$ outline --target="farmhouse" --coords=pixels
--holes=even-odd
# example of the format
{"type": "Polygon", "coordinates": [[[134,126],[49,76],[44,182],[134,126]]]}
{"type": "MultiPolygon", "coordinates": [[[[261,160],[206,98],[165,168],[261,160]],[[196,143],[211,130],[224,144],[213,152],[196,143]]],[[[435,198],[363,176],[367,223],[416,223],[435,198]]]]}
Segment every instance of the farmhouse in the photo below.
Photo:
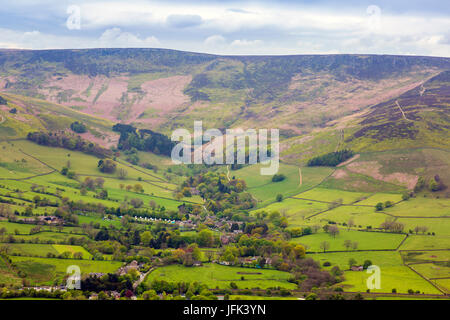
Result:
{"type": "Polygon", "coordinates": [[[351,269],[353,271],[363,271],[363,266],[352,266],[351,269]]]}
{"type": "Polygon", "coordinates": [[[133,260],[129,265],[119,268],[120,269],[116,272],[120,275],[124,275],[128,273],[128,271],[133,270],[138,270],[139,268],[138,262],[135,260],[133,260]]]}

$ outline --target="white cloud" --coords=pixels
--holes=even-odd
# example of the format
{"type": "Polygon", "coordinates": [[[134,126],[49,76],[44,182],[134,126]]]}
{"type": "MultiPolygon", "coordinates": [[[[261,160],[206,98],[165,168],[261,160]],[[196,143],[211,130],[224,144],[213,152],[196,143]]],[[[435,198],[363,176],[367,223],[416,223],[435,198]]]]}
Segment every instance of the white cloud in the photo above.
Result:
{"type": "MultiPolygon", "coordinates": [[[[418,10],[407,13],[408,8],[392,12],[379,3],[380,11],[362,6],[321,6],[313,4],[304,7],[299,3],[281,4],[266,2],[248,2],[240,4],[237,10],[237,2],[176,2],[149,0],[93,0],[77,1],[81,9],[81,30],[71,31],[66,29],[67,8],[62,2],[54,0],[43,0],[49,5],[38,10],[20,12],[19,0],[7,5],[8,12],[14,12],[31,26],[29,32],[10,30],[0,34],[0,47],[15,47],[39,49],[46,48],[137,47],[160,46],[159,41],[163,42],[165,47],[183,50],[230,54],[280,54],[340,52],[345,53],[373,53],[396,54],[412,53],[424,55],[450,56],[450,19],[443,13],[422,13],[418,10]],[[52,25],[62,27],[53,34],[46,33],[52,25]],[[39,29],[39,23],[46,25],[39,29]],[[178,30],[173,28],[187,28],[178,30]]],[[[31,0],[20,0],[34,8],[31,0]]],[[[18,29],[23,30],[27,24],[23,22],[18,29]]]]}
{"type": "Polygon", "coordinates": [[[226,39],[221,35],[213,35],[211,36],[210,36],[204,40],[204,44],[211,47],[217,46],[221,46],[225,44],[226,43],[226,39]]]}
{"type": "Polygon", "coordinates": [[[153,36],[145,38],[140,38],[133,34],[128,32],[124,32],[119,28],[112,28],[107,30],[101,35],[99,39],[99,43],[101,47],[152,47],[159,46],[160,44],[159,40],[153,36]]]}
{"type": "Polygon", "coordinates": [[[232,47],[254,47],[263,44],[263,41],[261,40],[256,40],[236,39],[238,40],[234,40],[231,44],[232,47]]]}

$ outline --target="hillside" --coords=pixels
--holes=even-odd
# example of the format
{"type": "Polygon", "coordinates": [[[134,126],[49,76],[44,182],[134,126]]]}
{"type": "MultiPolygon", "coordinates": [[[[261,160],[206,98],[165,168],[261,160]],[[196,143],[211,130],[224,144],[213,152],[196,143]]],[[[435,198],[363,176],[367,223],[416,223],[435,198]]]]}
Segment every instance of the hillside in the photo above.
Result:
{"type": "MultiPolygon", "coordinates": [[[[62,50],[34,51],[0,50],[0,92],[8,104],[0,106],[3,123],[0,127],[3,139],[23,138],[30,131],[42,130],[47,131],[69,130],[71,123],[78,121],[87,125],[87,132],[81,137],[107,147],[116,147],[120,136],[111,129],[116,122],[132,124],[138,128],[154,130],[169,135],[174,128],[184,127],[191,129],[194,120],[203,120],[205,127],[231,128],[236,127],[252,128],[275,127],[281,130],[281,157],[284,162],[303,165],[312,157],[346,148],[352,149],[359,154],[399,150],[400,154],[387,161],[378,162],[380,172],[399,174],[402,178],[386,180],[383,174],[361,175],[365,169],[353,171],[350,185],[360,186],[372,178],[386,190],[393,189],[385,183],[411,188],[420,171],[430,177],[437,170],[446,179],[448,164],[437,152],[430,152],[427,161],[415,161],[401,169],[406,172],[392,171],[394,159],[404,158],[421,159],[420,152],[414,148],[437,148],[448,150],[449,108],[450,58],[359,55],[271,56],[221,56],[157,49],[97,49],[93,50],[62,50]],[[13,114],[8,111],[15,107],[17,112],[13,114]],[[442,169],[434,170],[436,162],[442,169]],[[401,174],[411,174],[408,179],[401,174]]],[[[367,190],[380,188],[369,183],[367,190]]],[[[363,156],[350,166],[357,166],[363,156]]]]}
{"type": "Polygon", "coordinates": [[[146,128],[168,133],[180,126],[191,127],[194,120],[203,120],[207,126],[221,128],[241,126],[246,127],[276,126],[282,130],[283,137],[291,137],[311,132],[314,128],[326,126],[327,122],[352,114],[365,108],[394,98],[414,88],[443,70],[450,69],[450,58],[362,55],[243,56],[219,56],[158,49],[96,49],[92,50],[53,50],[31,51],[7,50],[0,51],[0,86],[2,91],[34,97],[62,105],[115,122],[134,123],[146,128]]]}
{"type": "Polygon", "coordinates": [[[71,124],[77,121],[86,125],[86,132],[78,135],[83,138],[106,147],[117,146],[118,134],[112,131],[112,127],[113,123],[105,119],[76,111],[63,105],[58,104],[35,98],[2,92],[1,96],[5,100],[5,104],[0,105],[0,116],[2,120],[0,128],[1,136],[0,140],[23,139],[29,132],[40,131],[54,132],[59,131],[70,130],[71,124]]]}

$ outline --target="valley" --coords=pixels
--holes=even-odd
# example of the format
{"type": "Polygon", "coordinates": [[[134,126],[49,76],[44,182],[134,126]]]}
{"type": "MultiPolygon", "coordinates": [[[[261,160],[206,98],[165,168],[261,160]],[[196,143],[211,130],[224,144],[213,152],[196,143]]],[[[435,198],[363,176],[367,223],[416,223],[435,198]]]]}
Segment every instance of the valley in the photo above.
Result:
{"type": "Polygon", "coordinates": [[[447,299],[450,292],[450,169],[449,111],[450,107],[450,58],[360,55],[276,56],[220,56],[159,49],[93,49],[89,50],[0,51],[0,159],[0,299],[39,297],[57,299],[289,299],[447,299]],[[260,175],[261,165],[175,165],[170,158],[170,135],[175,128],[192,128],[194,120],[202,120],[205,128],[280,128],[280,168],[276,176],[260,175]],[[78,265],[81,271],[81,290],[67,290],[67,266],[78,265]],[[381,287],[367,288],[368,268],[371,264],[380,267],[381,287]],[[343,162],[326,163],[347,150],[353,151],[343,162]]]}

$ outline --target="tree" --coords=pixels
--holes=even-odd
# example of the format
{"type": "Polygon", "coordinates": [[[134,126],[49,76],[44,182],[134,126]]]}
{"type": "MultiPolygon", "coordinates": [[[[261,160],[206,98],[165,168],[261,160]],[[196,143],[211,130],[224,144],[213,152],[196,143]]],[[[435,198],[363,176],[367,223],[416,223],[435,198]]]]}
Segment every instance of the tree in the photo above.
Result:
{"type": "Polygon", "coordinates": [[[97,194],[97,198],[102,199],[104,200],[108,198],[108,193],[106,189],[101,189],[97,194]]]}
{"type": "Polygon", "coordinates": [[[350,240],[345,240],[344,242],[344,246],[348,251],[352,246],[352,241],[350,240]]]}
{"type": "Polygon", "coordinates": [[[203,247],[213,247],[214,243],[214,237],[212,232],[206,229],[202,229],[198,234],[197,239],[198,244],[203,247]]]}
{"type": "Polygon", "coordinates": [[[376,211],[382,211],[383,209],[383,203],[379,202],[380,203],[377,203],[375,207],[376,211]]]}
{"type": "Polygon", "coordinates": [[[410,199],[410,193],[408,192],[406,192],[402,194],[402,200],[406,201],[410,199]]]}
{"type": "Polygon", "coordinates": [[[87,132],[87,129],[85,125],[84,124],[77,121],[74,121],[70,126],[70,127],[74,132],[82,134],[83,133],[87,132]]]}
{"type": "Polygon", "coordinates": [[[135,208],[137,209],[138,208],[142,207],[143,204],[143,200],[136,198],[134,198],[130,200],[130,204],[135,208]]]}
{"type": "Polygon", "coordinates": [[[347,223],[348,230],[349,230],[353,227],[355,226],[354,220],[353,219],[349,219],[347,223]]]}
{"type": "Polygon", "coordinates": [[[282,202],[283,198],[283,195],[281,194],[277,194],[276,199],[277,202],[282,202]]]}
{"type": "Polygon", "coordinates": [[[338,227],[334,225],[330,225],[328,229],[328,233],[334,238],[338,235],[339,235],[339,229],[338,227]]]}
{"type": "Polygon", "coordinates": [[[373,264],[372,263],[370,260],[365,260],[363,264],[363,268],[366,269],[373,264]]]}
{"type": "Polygon", "coordinates": [[[151,232],[149,231],[144,231],[141,235],[141,241],[144,246],[149,246],[152,239],[153,238],[151,232]]]}
{"type": "Polygon", "coordinates": [[[139,193],[143,193],[144,191],[144,190],[141,184],[135,184],[133,187],[134,192],[139,193]]]}
{"type": "Polygon", "coordinates": [[[286,179],[286,176],[283,174],[275,174],[274,176],[273,174],[272,181],[273,182],[280,182],[286,179]]]}
{"type": "Polygon", "coordinates": [[[98,167],[101,172],[106,173],[114,173],[115,171],[117,166],[115,162],[109,159],[105,159],[107,160],[100,160],[98,163],[98,167]]]}
{"type": "Polygon", "coordinates": [[[357,264],[357,262],[354,258],[350,258],[348,262],[350,269],[357,264]]]}
{"type": "Polygon", "coordinates": [[[419,192],[421,190],[425,187],[425,180],[421,175],[418,179],[418,180],[414,188],[414,192],[419,192]]]}
{"type": "Polygon", "coordinates": [[[98,188],[103,188],[105,180],[103,178],[99,177],[97,177],[94,182],[95,187],[98,188]]]}
{"type": "Polygon", "coordinates": [[[76,252],[73,254],[73,258],[76,259],[80,259],[80,261],[83,257],[83,253],[81,252],[76,252]]]}
{"type": "Polygon", "coordinates": [[[207,250],[209,251],[205,251],[204,253],[206,258],[207,258],[208,262],[210,262],[214,259],[215,255],[215,252],[213,251],[207,250]]]}
{"type": "Polygon", "coordinates": [[[321,249],[325,252],[329,249],[330,245],[330,243],[326,241],[324,241],[320,243],[320,249],[321,249]]]}
{"type": "Polygon", "coordinates": [[[123,179],[122,180],[126,178],[128,174],[127,170],[126,170],[123,168],[119,168],[118,173],[119,179],[123,179]]]}

